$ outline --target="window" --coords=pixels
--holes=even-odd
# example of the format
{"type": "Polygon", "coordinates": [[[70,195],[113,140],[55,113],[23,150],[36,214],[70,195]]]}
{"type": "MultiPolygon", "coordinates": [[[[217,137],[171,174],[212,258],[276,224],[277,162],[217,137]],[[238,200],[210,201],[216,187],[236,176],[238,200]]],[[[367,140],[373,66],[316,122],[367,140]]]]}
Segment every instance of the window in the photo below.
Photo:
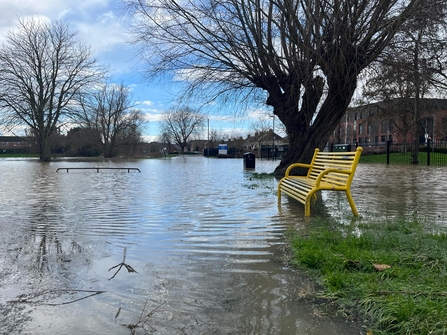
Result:
{"type": "Polygon", "coordinates": [[[389,120],[382,120],[381,125],[381,132],[385,132],[389,131],[389,120]]]}
{"type": "Polygon", "coordinates": [[[363,124],[359,124],[359,135],[363,135],[363,124]]]}
{"type": "Polygon", "coordinates": [[[442,130],[441,128],[442,136],[442,137],[447,139],[447,118],[443,118],[442,121],[442,126],[441,124],[442,130]]]}

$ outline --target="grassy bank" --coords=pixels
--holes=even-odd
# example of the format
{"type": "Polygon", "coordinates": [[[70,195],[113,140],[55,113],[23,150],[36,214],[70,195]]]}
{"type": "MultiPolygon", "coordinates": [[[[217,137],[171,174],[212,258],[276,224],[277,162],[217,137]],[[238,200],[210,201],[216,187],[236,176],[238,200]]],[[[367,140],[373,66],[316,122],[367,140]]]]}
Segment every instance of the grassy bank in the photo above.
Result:
{"type": "Polygon", "coordinates": [[[345,313],[359,316],[366,321],[368,334],[447,334],[447,232],[434,231],[419,223],[405,222],[370,223],[349,227],[327,222],[311,222],[306,232],[291,232],[290,240],[293,256],[293,263],[305,270],[323,286],[322,297],[335,304],[345,313]]]}
{"type": "MultiPolygon", "coordinates": [[[[405,153],[391,153],[389,158],[390,164],[411,164],[411,152],[405,153]]],[[[369,155],[362,155],[360,161],[362,163],[387,163],[387,158],[386,154],[371,154],[369,155]]],[[[431,153],[430,159],[431,165],[446,165],[447,159],[447,154],[437,153],[431,153]]],[[[419,163],[423,165],[427,165],[427,152],[419,152],[418,157],[419,163]]]]}

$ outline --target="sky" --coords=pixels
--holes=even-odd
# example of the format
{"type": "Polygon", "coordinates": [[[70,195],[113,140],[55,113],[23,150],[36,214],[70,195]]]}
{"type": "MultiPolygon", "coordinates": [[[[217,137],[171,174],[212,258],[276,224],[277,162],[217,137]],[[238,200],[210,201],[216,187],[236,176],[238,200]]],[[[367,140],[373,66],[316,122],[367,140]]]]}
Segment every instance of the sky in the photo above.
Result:
{"type": "MultiPolygon", "coordinates": [[[[131,20],[122,16],[122,4],[120,0],[0,0],[0,44],[5,42],[4,34],[9,30],[16,28],[18,18],[39,17],[53,21],[62,20],[70,23],[71,28],[77,31],[82,42],[90,46],[95,55],[101,63],[108,66],[110,70],[110,82],[125,85],[131,88],[134,103],[136,108],[140,109],[144,113],[146,122],[143,129],[143,139],[148,142],[156,140],[159,136],[160,122],[163,116],[173,105],[174,98],[177,93],[174,85],[165,84],[161,85],[157,82],[149,82],[143,78],[144,65],[139,58],[135,46],[130,43],[131,37],[128,31],[126,20],[131,20]]],[[[237,119],[233,117],[231,112],[225,115],[204,111],[209,122],[209,129],[217,131],[221,135],[225,134],[233,137],[245,136],[253,132],[253,124],[266,117],[266,111],[252,110],[246,113],[245,117],[237,119]]],[[[208,121],[201,138],[206,139],[208,131],[208,121]]]]}

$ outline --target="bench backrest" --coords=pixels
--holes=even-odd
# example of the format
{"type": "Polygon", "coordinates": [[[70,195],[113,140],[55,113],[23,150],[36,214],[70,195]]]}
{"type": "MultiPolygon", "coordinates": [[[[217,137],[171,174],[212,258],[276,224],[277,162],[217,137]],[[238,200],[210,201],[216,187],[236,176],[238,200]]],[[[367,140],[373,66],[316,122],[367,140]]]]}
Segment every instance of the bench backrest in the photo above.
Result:
{"type": "Polygon", "coordinates": [[[355,152],[320,152],[319,149],[316,149],[311,163],[312,167],[308,171],[307,178],[317,179],[321,172],[327,169],[343,170],[346,173],[337,173],[337,171],[333,171],[325,175],[321,180],[323,182],[328,182],[335,185],[342,186],[349,185],[351,183],[362,152],[362,147],[358,147],[355,152]]]}

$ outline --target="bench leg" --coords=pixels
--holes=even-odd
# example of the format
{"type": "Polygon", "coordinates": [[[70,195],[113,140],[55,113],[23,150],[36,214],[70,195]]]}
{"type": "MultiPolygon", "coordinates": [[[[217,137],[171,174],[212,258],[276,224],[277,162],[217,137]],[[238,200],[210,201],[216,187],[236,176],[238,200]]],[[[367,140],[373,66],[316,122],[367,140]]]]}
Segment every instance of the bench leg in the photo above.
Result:
{"type": "Polygon", "coordinates": [[[350,205],[352,211],[354,215],[355,216],[359,216],[358,212],[355,205],[354,201],[350,192],[350,190],[346,190],[346,195],[350,205]]]}
{"type": "Polygon", "coordinates": [[[308,217],[310,216],[310,199],[307,199],[305,205],[305,216],[308,217]]]}
{"type": "Polygon", "coordinates": [[[307,195],[306,200],[304,205],[305,207],[305,215],[306,217],[310,216],[311,208],[311,203],[313,200],[314,204],[317,198],[316,192],[312,192],[307,195]]]}

